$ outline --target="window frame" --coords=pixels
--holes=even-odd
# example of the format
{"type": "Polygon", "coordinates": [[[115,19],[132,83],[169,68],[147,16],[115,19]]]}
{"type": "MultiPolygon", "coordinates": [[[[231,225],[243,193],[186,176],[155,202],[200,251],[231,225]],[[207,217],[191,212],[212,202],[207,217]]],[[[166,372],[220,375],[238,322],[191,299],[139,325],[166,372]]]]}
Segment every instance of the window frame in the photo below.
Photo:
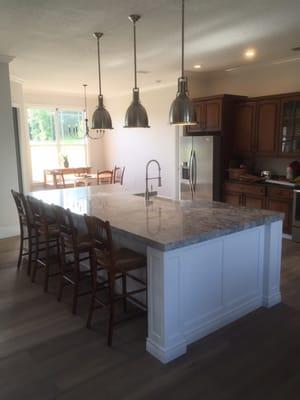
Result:
{"type": "MultiPolygon", "coordinates": [[[[89,166],[88,165],[90,161],[89,155],[88,142],[86,135],[84,133],[83,141],[80,143],[67,143],[63,141],[63,136],[61,130],[60,123],[59,112],[64,111],[72,111],[81,112],[83,117],[83,121],[84,123],[84,111],[81,107],[71,106],[57,106],[42,104],[28,104],[25,111],[26,119],[27,142],[29,147],[30,173],[30,178],[32,186],[42,184],[44,179],[40,180],[34,180],[33,176],[32,165],[31,147],[37,148],[42,147],[56,147],[58,167],[56,168],[64,167],[61,165],[62,161],[58,157],[62,154],[62,148],[66,146],[71,147],[83,147],[84,149],[85,166],[89,166]],[[31,109],[42,109],[52,111],[54,111],[54,125],[56,140],[51,142],[50,141],[38,142],[31,141],[29,135],[28,112],[31,109]]],[[[83,129],[85,129],[85,125],[83,124],[83,129]]]]}

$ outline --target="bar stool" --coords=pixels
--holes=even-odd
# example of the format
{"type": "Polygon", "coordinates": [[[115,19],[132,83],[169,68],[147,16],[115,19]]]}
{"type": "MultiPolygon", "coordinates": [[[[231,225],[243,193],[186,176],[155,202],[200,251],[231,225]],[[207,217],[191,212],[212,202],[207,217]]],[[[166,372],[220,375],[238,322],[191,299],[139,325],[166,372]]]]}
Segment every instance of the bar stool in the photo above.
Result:
{"type": "Polygon", "coordinates": [[[34,239],[36,238],[36,234],[31,213],[26,200],[25,196],[21,193],[11,190],[12,195],[14,199],[17,209],[19,219],[20,231],[20,247],[17,268],[19,271],[24,256],[28,256],[27,274],[30,275],[31,271],[32,263],[32,258],[34,251],[33,247],[34,243],[34,239]],[[27,250],[24,246],[27,240],[28,247],[27,250]]]}
{"type": "Polygon", "coordinates": [[[112,346],[113,328],[115,324],[115,303],[119,301],[123,301],[123,306],[125,313],[127,310],[127,300],[136,305],[141,309],[145,311],[148,306],[135,296],[147,291],[146,282],[138,278],[129,272],[146,267],[146,258],[145,256],[127,248],[122,248],[118,250],[114,249],[110,224],[108,221],[103,221],[95,217],[85,216],[89,234],[93,244],[91,264],[92,268],[92,294],[89,313],[87,321],[87,327],[90,328],[94,310],[98,308],[109,306],[109,321],[107,341],[108,345],[112,346]],[[109,285],[109,302],[103,301],[98,294],[97,289],[98,285],[97,266],[101,266],[107,272],[109,285]],[[142,288],[127,291],[127,277],[136,283],[142,288]],[[122,289],[121,293],[117,293],[115,286],[116,280],[121,278],[122,285],[122,289]],[[95,243],[102,243],[102,248],[95,243]]]}
{"type": "Polygon", "coordinates": [[[73,287],[73,292],[72,313],[76,314],[77,310],[78,298],[91,293],[91,289],[79,292],[81,280],[92,277],[91,276],[90,264],[86,270],[82,269],[80,263],[87,260],[90,261],[92,248],[92,243],[87,234],[79,234],[78,230],[75,226],[71,211],[58,206],[53,205],[56,217],[57,228],[59,228],[61,249],[60,276],[60,282],[57,300],[61,302],[64,287],[68,285],[73,287]]]}
{"type": "Polygon", "coordinates": [[[33,265],[32,282],[35,282],[37,268],[43,268],[45,272],[44,283],[44,292],[48,292],[48,287],[49,277],[57,276],[59,274],[50,272],[50,265],[55,265],[60,264],[60,254],[59,231],[56,226],[55,220],[47,211],[45,205],[42,201],[29,196],[27,198],[33,220],[34,228],[36,232],[35,249],[36,259],[33,265]],[[42,243],[45,247],[41,247],[42,243]]]}

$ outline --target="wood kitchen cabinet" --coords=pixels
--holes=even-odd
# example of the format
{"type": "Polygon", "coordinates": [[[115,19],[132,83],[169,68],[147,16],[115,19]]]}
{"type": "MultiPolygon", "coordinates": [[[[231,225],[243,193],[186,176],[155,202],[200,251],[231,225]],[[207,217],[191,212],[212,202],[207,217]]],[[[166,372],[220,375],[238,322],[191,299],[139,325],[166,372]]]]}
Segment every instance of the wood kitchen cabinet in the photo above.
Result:
{"type": "Polygon", "coordinates": [[[251,153],[253,150],[254,139],[255,129],[255,118],[256,102],[243,102],[236,105],[235,110],[233,131],[231,140],[232,144],[232,151],[234,155],[238,155],[247,153],[251,153]]]}
{"type": "Polygon", "coordinates": [[[291,157],[300,155],[300,95],[283,98],[282,97],[281,104],[280,133],[279,134],[279,155],[291,157]]]}
{"type": "Polygon", "coordinates": [[[192,135],[196,132],[202,133],[215,132],[220,132],[222,129],[222,98],[215,98],[217,99],[199,100],[193,100],[196,114],[197,125],[187,126],[185,129],[185,135],[192,135]]]}
{"type": "Polygon", "coordinates": [[[277,152],[277,148],[279,127],[280,105],[280,100],[276,99],[268,99],[266,100],[258,101],[256,105],[256,130],[254,146],[254,151],[262,156],[276,156],[277,152]]]}
{"type": "Polygon", "coordinates": [[[242,206],[250,208],[267,209],[280,212],[285,215],[283,222],[283,232],[289,234],[291,233],[292,219],[292,214],[293,192],[291,189],[287,188],[278,187],[259,184],[243,184],[232,182],[225,182],[223,186],[223,201],[234,206],[242,206]]]}

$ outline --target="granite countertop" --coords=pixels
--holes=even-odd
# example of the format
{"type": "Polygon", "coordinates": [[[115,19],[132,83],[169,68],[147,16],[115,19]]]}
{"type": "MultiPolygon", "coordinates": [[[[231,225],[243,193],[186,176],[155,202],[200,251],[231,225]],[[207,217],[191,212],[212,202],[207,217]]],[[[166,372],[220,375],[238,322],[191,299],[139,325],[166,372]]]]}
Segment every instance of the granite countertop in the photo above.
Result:
{"type": "Polygon", "coordinates": [[[40,191],[29,193],[34,197],[42,200],[46,203],[59,205],[70,210],[76,214],[82,215],[86,214],[95,216],[110,221],[113,231],[127,235],[155,248],[166,251],[204,241],[224,235],[283,219],[283,214],[271,211],[236,207],[220,202],[196,201],[176,201],[160,197],[152,198],[153,202],[146,207],[144,198],[124,190],[120,185],[103,185],[86,187],[40,191]]]}

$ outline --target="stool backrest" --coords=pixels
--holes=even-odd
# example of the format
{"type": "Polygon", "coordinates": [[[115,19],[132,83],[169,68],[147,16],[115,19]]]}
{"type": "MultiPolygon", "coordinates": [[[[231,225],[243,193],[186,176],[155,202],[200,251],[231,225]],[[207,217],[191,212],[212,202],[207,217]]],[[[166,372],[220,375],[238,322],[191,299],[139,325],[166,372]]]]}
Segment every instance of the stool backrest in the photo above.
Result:
{"type": "Polygon", "coordinates": [[[40,200],[30,196],[27,196],[27,199],[30,211],[32,216],[33,224],[36,229],[42,229],[47,236],[48,232],[48,219],[46,211],[45,204],[40,200]]]}
{"type": "Polygon", "coordinates": [[[96,217],[90,216],[85,215],[85,219],[90,239],[93,243],[93,248],[98,251],[102,252],[109,261],[108,267],[113,268],[115,259],[114,254],[114,249],[112,237],[111,229],[109,221],[104,221],[96,217]]]}
{"type": "Polygon", "coordinates": [[[26,226],[28,230],[30,230],[32,225],[32,216],[26,199],[24,195],[23,194],[13,190],[11,190],[11,192],[15,202],[18,214],[20,226],[21,231],[26,226]]]}
{"type": "Polygon", "coordinates": [[[65,209],[61,207],[56,205],[52,205],[56,220],[56,224],[60,232],[61,236],[65,243],[70,245],[70,243],[75,250],[78,244],[78,233],[76,227],[75,228],[73,217],[71,212],[69,209],[65,209]]]}

